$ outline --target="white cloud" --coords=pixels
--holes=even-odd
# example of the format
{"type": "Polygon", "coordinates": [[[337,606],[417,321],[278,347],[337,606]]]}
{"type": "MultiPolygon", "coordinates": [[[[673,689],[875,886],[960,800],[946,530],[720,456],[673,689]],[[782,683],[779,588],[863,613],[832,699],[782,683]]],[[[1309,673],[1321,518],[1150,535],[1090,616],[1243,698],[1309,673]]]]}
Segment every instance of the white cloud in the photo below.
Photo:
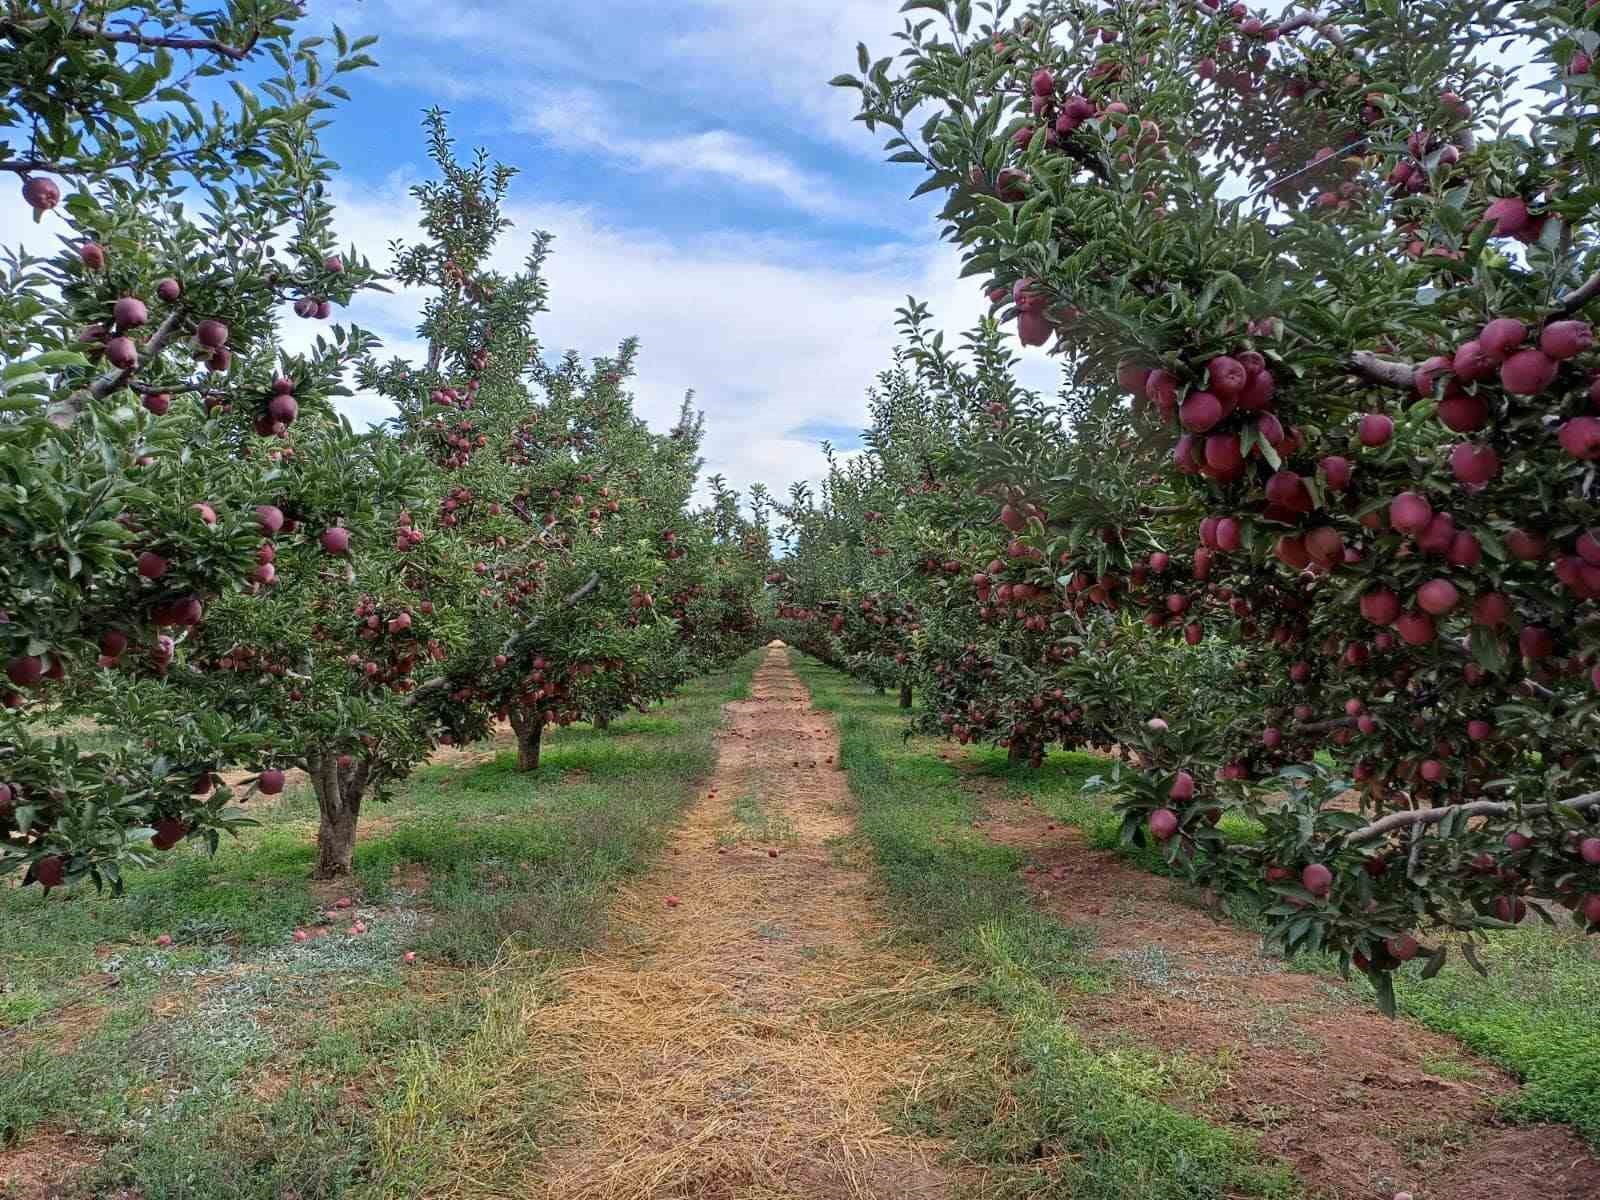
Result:
{"type": "Polygon", "coordinates": [[[793,0],[777,6],[764,0],[700,0],[705,20],[669,39],[667,53],[687,70],[686,78],[714,81],[717,90],[726,93],[730,82],[740,85],[735,93],[792,113],[804,114],[808,132],[866,156],[877,157],[882,140],[853,120],[859,95],[853,91],[827,87],[827,81],[840,73],[857,73],[856,45],[863,41],[876,58],[895,53],[902,46],[890,36],[904,26],[897,5],[883,0],[793,0]]]}
{"type": "MultiPolygon", "coordinates": [[[[608,353],[630,334],[642,340],[635,399],[639,413],[659,430],[670,426],[687,389],[706,415],[706,474],[720,473],[742,491],[758,479],[780,493],[796,480],[817,478],[824,466],[817,442],[788,436],[786,432],[813,421],[859,429],[866,419],[864,390],[889,361],[895,339],[894,310],[910,292],[931,303],[938,320],[953,334],[970,325],[986,306],[975,282],[957,280],[957,252],[942,245],[884,246],[847,260],[830,251],[748,237],[668,238],[611,221],[583,207],[535,204],[512,207],[516,228],[501,242],[495,266],[508,271],[518,266],[531,230],[543,228],[556,234],[555,251],[548,265],[552,310],[538,321],[537,332],[547,352],[608,353]]],[[[372,251],[413,230],[414,206],[394,179],[388,188],[336,195],[341,235],[372,251]]],[[[411,341],[421,296],[401,292],[362,298],[349,315],[385,337],[411,341]]],[[[1053,392],[1057,371],[1041,352],[1030,351],[1023,377],[1030,386],[1053,392]]]]}

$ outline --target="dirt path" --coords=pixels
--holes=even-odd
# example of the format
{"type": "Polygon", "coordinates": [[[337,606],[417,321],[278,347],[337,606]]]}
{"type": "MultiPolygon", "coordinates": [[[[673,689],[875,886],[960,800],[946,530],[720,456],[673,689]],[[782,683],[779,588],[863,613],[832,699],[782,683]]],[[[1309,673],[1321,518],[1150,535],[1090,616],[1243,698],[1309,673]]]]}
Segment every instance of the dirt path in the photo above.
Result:
{"type": "Polygon", "coordinates": [[[690,810],[662,862],[619,899],[608,944],[563,977],[564,995],[535,1018],[541,1064],[577,1083],[562,1111],[574,1123],[570,1143],[554,1151],[523,1194],[567,1200],[653,1198],[940,1198],[954,1195],[960,1174],[937,1164],[943,1144],[894,1132],[887,1116],[892,1097],[906,1098],[935,1061],[947,1066],[963,1022],[986,1019],[953,999],[970,981],[883,947],[868,875],[843,861],[834,842],[851,831],[850,802],[831,718],[811,710],[809,695],[778,648],[772,648],[754,677],[750,699],[729,705],[714,779],[690,810]]]}
{"type": "Polygon", "coordinates": [[[1129,982],[1107,995],[1073,998],[1072,1015],[1087,1030],[1106,1038],[1226,1061],[1226,1080],[1202,1106],[1202,1114],[1221,1123],[1260,1130],[1265,1149],[1290,1161],[1307,1184],[1341,1200],[1372,1200],[1406,1188],[1423,1200],[1580,1200],[1600,1199],[1600,1162],[1569,1128],[1549,1125],[1517,1126],[1496,1119],[1493,1100],[1516,1087],[1513,1079],[1451,1039],[1406,1020],[1390,1021],[1317,976],[1286,972],[1279,961],[1261,955],[1259,937],[1202,911],[1181,885],[1135,868],[1113,853],[1090,849],[1078,831],[1064,827],[994,785],[970,780],[986,797],[982,828],[991,839],[1027,853],[1026,875],[1038,903],[1065,923],[1093,930],[1097,953],[1119,961],[1129,982]]]}

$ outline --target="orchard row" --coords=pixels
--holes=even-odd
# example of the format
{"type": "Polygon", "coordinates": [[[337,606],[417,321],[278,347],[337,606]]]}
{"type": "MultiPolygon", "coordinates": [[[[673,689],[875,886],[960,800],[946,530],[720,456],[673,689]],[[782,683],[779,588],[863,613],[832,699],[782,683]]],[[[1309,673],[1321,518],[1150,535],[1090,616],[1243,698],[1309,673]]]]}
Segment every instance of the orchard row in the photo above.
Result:
{"type": "Polygon", "coordinates": [[[891,160],[919,165],[995,314],[957,355],[929,332],[924,309],[903,312],[907,343],[875,392],[866,453],[782,510],[797,551],[774,577],[794,639],[873,681],[921,690],[924,728],[1039,764],[1051,746],[1113,749],[1102,783],[1122,808],[1126,839],[1159,843],[1170,861],[1212,889],[1261,895],[1281,949],[1334,949],[1372,978],[1387,1005],[1393,968],[1532,915],[1600,928],[1600,375],[1590,308],[1600,292],[1600,161],[1587,136],[1600,92],[1592,67],[1600,10],[1582,4],[1493,16],[1453,2],[1268,18],[1247,8],[1123,1],[1074,10],[1038,3],[996,25],[976,25],[967,5],[911,4],[900,52],[834,82],[860,91],[864,122],[890,131],[891,160]],[[1062,400],[1043,400],[1017,387],[1007,346],[1011,322],[1022,345],[1048,348],[1069,374],[1062,400]],[[1533,52],[1527,81],[1461,50],[1502,36],[1533,52]]]}
{"type": "Polygon", "coordinates": [[[317,39],[295,40],[296,5],[241,5],[194,54],[204,74],[278,63],[261,104],[202,111],[161,87],[187,34],[167,7],[150,4],[135,48],[112,29],[47,20],[7,28],[20,53],[0,73],[37,119],[29,154],[0,163],[22,177],[16,194],[60,245],[52,255],[19,259],[0,292],[5,361],[0,470],[0,865],[47,889],[84,877],[117,886],[123,863],[148,863],[186,839],[210,845],[248,819],[250,800],[283,792],[292,770],[305,772],[320,805],[318,874],[348,872],[362,803],[384,794],[439,745],[483,739],[499,719],[515,728],[522,768],[536,768],[544,729],[641,710],[753,645],[768,540],[716,480],[709,507],[693,507],[701,423],[687,405],[673,430],[654,433],[632,410],[633,343],[593,362],[547,356],[532,328],[545,303],[543,234],[509,270],[496,265],[512,168],[456,157],[440,112],[425,121],[436,176],[414,189],[422,225],[384,272],[334,238],[336,215],[322,197],[334,171],[316,142],[343,71],[368,65],[362,44],[334,37],[335,62],[320,61],[317,39]],[[424,362],[382,358],[376,338],[349,323],[290,338],[285,318],[325,319],[383,280],[423,294],[424,362]],[[357,432],[337,409],[355,388],[394,407],[391,422],[357,432]],[[96,152],[71,132],[87,100],[114,117],[96,152]]]}

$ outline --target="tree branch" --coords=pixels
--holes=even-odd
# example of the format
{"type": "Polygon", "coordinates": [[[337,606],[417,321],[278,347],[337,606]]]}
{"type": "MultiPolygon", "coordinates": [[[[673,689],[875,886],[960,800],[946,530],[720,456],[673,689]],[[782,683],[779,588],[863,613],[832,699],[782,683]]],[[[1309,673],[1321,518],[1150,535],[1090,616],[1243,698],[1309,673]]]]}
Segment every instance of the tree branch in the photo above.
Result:
{"type": "Polygon", "coordinates": [[[591,574],[588,580],[576,590],[563,599],[562,603],[564,607],[569,607],[589,594],[598,586],[600,579],[598,572],[591,574]]]}
{"type": "Polygon", "coordinates": [[[202,145],[184,147],[151,155],[128,158],[105,163],[75,164],[39,159],[12,159],[0,160],[0,170],[21,174],[42,173],[70,177],[103,174],[110,171],[134,168],[142,171],[162,162],[180,160],[188,156],[199,154],[207,148],[202,145]]]}
{"type": "MultiPolygon", "coordinates": [[[[124,370],[111,370],[97,377],[89,387],[75,391],[48,409],[47,418],[59,428],[66,429],[78,417],[92,400],[103,399],[127,383],[135,368],[124,370]]],[[[141,355],[152,359],[162,351],[174,335],[182,317],[182,310],[175,308],[163,321],[141,349],[141,355]]]]}
{"type": "Polygon", "coordinates": [[[1555,309],[1556,314],[1567,316],[1579,310],[1600,295],[1600,272],[1596,272],[1580,286],[1559,301],[1555,309]]]}
{"type": "MultiPolygon", "coordinates": [[[[66,31],[69,36],[83,40],[133,45],[143,48],[163,48],[210,52],[238,61],[248,58],[259,35],[253,31],[247,45],[236,47],[211,38],[164,35],[148,36],[135,29],[119,32],[100,26],[79,22],[66,31]]],[[[15,39],[16,35],[37,36],[50,27],[42,22],[36,28],[23,22],[0,22],[0,35],[15,39]]]]}
{"type": "MultiPolygon", "coordinates": [[[[1487,801],[1476,801],[1471,803],[1392,813],[1350,834],[1346,843],[1353,845],[1369,842],[1397,829],[1436,824],[1458,813],[1467,816],[1501,816],[1519,813],[1532,814],[1548,812],[1558,804],[1542,804],[1518,806],[1507,802],[1487,801]]],[[[1557,803],[1561,806],[1582,810],[1600,806],[1600,792],[1594,792],[1557,803]]]]}
{"type": "Polygon", "coordinates": [[[450,684],[449,676],[441,675],[422,683],[403,700],[403,706],[408,708],[416,705],[425,694],[436,691],[450,684]]]}
{"type": "Polygon", "coordinates": [[[1304,28],[1314,28],[1336,46],[1343,48],[1346,44],[1343,34],[1331,22],[1327,17],[1315,11],[1309,11],[1295,15],[1277,26],[1279,38],[1288,36],[1304,28]]]}
{"type": "Polygon", "coordinates": [[[1415,368],[1412,364],[1381,359],[1370,351],[1357,351],[1350,356],[1349,370],[1370,382],[1383,386],[1410,390],[1414,388],[1415,368]]]}

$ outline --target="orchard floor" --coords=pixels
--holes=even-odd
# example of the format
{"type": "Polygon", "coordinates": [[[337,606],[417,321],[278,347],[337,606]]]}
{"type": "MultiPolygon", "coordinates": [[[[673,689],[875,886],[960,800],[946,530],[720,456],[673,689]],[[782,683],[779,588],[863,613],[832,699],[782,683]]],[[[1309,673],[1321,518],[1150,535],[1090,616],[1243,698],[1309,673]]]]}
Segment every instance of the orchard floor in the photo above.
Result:
{"type": "Polygon", "coordinates": [[[645,717],[552,736],[540,772],[516,775],[508,743],[443,754],[362,827],[354,878],[333,888],[311,884],[306,797],[294,797],[214,860],[184,849],[155,871],[133,872],[126,900],[0,891],[0,1197],[4,1200],[781,1200],[1387,1200],[1400,1188],[1423,1200],[1592,1200],[1600,1195],[1593,1083],[1600,973],[1591,942],[1518,931],[1501,944],[1526,947],[1494,997],[1451,975],[1400,993],[1433,1026],[1384,1020],[1321,963],[1281,964],[1258,953],[1248,914],[1223,915],[1106,839],[1107,813],[1076,790],[1089,761],[1055,773],[1013,773],[993,756],[906,737],[895,702],[775,645],[645,717]],[[1518,1078],[1442,1032],[1470,1018],[1472,1037],[1518,1078]]]}
{"type": "Polygon", "coordinates": [[[624,880],[653,861],[717,759],[712,736],[727,701],[746,694],[755,657],[688,686],[676,700],[601,731],[579,725],[551,734],[539,772],[517,774],[512,739],[442,754],[407,781],[388,804],[368,804],[358,837],[353,877],[330,885],[310,881],[316,808],[306,788],[292,786],[279,801],[250,803],[259,823],[211,857],[186,844],[147,870],[127,870],[128,894],[118,900],[91,889],[0,889],[0,1189],[3,1200],[352,1200],[494,1193],[495,1179],[519,1180],[558,1126],[560,1099],[541,1075],[501,1071],[529,1041],[529,1016],[552,997],[554,970],[605,933],[606,911],[624,880]]]}
{"type": "Polygon", "coordinates": [[[574,1132],[517,1194],[581,1199],[720,1198],[946,1197],[975,1179],[940,1162],[948,1146],[895,1124],[890,1109],[915,1102],[917,1083],[963,1039],[963,1026],[991,1020],[968,999],[972,978],[889,946],[868,871],[840,860],[834,847],[851,829],[848,786],[836,763],[837,739],[830,720],[815,712],[780,648],[773,648],[753,678],[750,699],[729,705],[716,769],[658,866],[632,885],[612,912],[612,937],[559,979],[563,998],[537,1014],[537,1069],[580,1080],[567,1110],[574,1132]]]}
{"type": "Polygon", "coordinates": [[[1079,831],[1064,828],[1027,803],[987,791],[980,820],[984,836],[1027,855],[1029,887],[1041,911],[1091,933],[1095,955],[1115,967],[1124,981],[1115,991],[1075,1001],[1073,1020],[1102,1039],[1130,1038],[1166,1051],[1226,1058],[1226,1075],[1199,1109],[1221,1123],[1260,1130],[1264,1149],[1293,1163],[1298,1175],[1339,1197],[1381,1196],[1403,1187],[1428,1200],[1586,1200],[1600,1196],[1600,1163],[1574,1131],[1559,1125],[1506,1123],[1498,1104],[1518,1090],[1514,1078],[1450,1038],[1405,1019],[1392,1021],[1324,975],[1295,971],[1261,953],[1259,935],[1212,914],[1183,885],[1140,870],[1113,851],[1093,850],[1079,831]]]}
{"type": "MultiPolygon", "coordinates": [[[[998,921],[1019,920],[1017,905],[1080,937],[1081,974],[1057,986],[1060,1016],[1102,1056],[1130,1053],[1189,1060],[1197,1087],[1155,1089],[1159,1097],[1287,1162],[1306,1193],[1353,1200],[1410,1191],[1420,1200],[1582,1200],[1600,1196],[1600,1164],[1593,1150],[1600,1093],[1595,1051],[1600,1047],[1600,961],[1593,938],[1532,928],[1500,936],[1487,955],[1506,968],[1476,996],[1456,971],[1430,983],[1407,981],[1401,997],[1447,1029],[1481,1020],[1504,1062],[1527,1070],[1526,1084],[1445,1033],[1377,1014],[1364,990],[1343,983],[1326,962],[1284,963],[1261,953],[1259,933],[1179,882],[1150,872],[1151,860],[1116,850],[1116,820],[1075,786],[1107,765],[1081,755],[1052,783],[1004,764],[1002,755],[898,736],[904,720],[889,701],[815,663],[800,659],[801,675],[841,718],[846,762],[872,823],[881,825],[879,854],[912,831],[924,847],[944,847],[944,873],[965,874],[968,887],[995,889],[998,921]],[[898,814],[871,817],[872,798],[899,786],[922,798],[927,814],[915,828],[898,814]],[[1588,1142],[1569,1126],[1514,1119],[1520,1112],[1555,1112],[1590,1134],[1588,1142]],[[1516,1009],[1512,1035],[1492,1023],[1495,1008],[1516,1009]],[[1561,1071],[1553,1071],[1538,1042],[1555,1039],[1561,1071]]],[[[938,938],[949,914],[929,929],[938,938]]]]}

